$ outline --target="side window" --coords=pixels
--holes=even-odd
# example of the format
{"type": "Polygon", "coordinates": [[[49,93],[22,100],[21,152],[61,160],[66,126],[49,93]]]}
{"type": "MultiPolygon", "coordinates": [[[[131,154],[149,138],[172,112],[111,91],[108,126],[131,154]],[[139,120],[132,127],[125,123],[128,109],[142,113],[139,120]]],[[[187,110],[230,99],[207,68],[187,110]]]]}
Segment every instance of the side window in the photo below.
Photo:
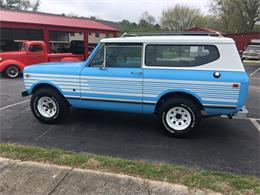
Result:
{"type": "Polygon", "coordinates": [[[106,67],[111,67],[130,68],[139,68],[141,67],[142,55],[142,46],[140,45],[106,45],[106,67]]]}
{"type": "Polygon", "coordinates": [[[40,45],[31,45],[29,49],[30,52],[43,52],[42,46],[40,45]]]}
{"type": "Polygon", "coordinates": [[[98,67],[104,64],[104,45],[101,45],[92,61],[90,64],[90,67],[98,67]]]}
{"type": "Polygon", "coordinates": [[[209,63],[218,59],[219,57],[219,53],[217,47],[212,45],[148,45],[146,48],[146,55],[145,62],[147,66],[154,66],[177,67],[191,67],[203,65],[209,63]]]}

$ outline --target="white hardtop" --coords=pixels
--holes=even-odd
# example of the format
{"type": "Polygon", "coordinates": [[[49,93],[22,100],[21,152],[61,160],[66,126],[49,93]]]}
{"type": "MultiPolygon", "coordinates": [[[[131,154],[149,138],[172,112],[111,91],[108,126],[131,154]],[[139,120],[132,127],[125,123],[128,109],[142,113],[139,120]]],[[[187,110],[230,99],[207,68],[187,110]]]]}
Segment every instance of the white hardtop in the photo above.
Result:
{"type": "Polygon", "coordinates": [[[183,36],[177,35],[179,36],[142,36],[128,37],[110,38],[106,38],[101,40],[101,43],[169,43],[174,43],[189,44],[193,43],[200,44],[231,44],[235,43],[233,39],[224,37],[201,36],[183,36]]]}

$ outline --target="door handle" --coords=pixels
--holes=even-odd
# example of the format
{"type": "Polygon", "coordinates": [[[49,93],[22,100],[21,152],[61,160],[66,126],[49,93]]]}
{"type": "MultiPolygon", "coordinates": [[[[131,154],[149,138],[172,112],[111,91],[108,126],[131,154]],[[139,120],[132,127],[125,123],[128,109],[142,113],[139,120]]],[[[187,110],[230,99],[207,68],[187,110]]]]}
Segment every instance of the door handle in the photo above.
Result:
{"type": "Polygon", "coordinates": [[[140,72],[131,72],[131,74],[136,75],[142,75],[144,73],[140,72]]]}

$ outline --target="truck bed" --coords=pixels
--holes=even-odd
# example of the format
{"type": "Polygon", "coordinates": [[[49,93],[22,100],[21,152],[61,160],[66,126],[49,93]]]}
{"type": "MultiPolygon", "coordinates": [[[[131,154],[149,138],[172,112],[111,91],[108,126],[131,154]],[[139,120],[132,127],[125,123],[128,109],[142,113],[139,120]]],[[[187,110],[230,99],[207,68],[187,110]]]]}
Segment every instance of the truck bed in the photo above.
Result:
{"type": "Polygon", "coordinates": [[[66,57],[67,58],[73,57],[72,58],[80,59],[78,60],[82,61],[83,59],[83,55],[78,54],[66,53],[59,53],[55,54],[57,53],[53,53],[51,54],[47,54],[48,58],[49,63],[50,62],[55,61],[61,61],[59,60],[66,57]]]}

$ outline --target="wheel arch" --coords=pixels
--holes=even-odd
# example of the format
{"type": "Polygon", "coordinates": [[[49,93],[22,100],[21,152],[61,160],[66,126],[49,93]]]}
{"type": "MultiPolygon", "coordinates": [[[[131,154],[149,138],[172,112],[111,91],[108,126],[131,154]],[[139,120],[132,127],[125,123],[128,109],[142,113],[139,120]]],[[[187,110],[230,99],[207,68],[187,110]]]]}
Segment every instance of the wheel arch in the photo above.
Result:
{"type": "Polygon", "coordinates": [[[31,87],[30,92],[32,94],[36,92],[38,90],[44,88],[49,88],[54,90],[65,99],[68,104],[70,105],[70,104],[66,98],[64,96],[59,88],[53,84],[49,83],[36,83],[35,85],[31,87]]]}
{"type": "Polygon", "coordinates": [[[18,61],[14,60],[7,60],[1,63],[1,71],[3,71],[10,65],[14,65],[18,67],[20,71],[21,72],[22,72],[25,66],[24,64],[18,61]]]}
{"type": "Polygon", "coordinates": [[[192,94],[187,92],[175,91],[173,92],[168,92],[162,95],[157,102],[155,108],[155,112],[154,110],[155,114],[158,110],[161,104],[171,98],[175,98],[180,97],[188,99],[194,102],[198,105],[201,110],[204,110],[204,108],[199,98],[192,94]]]}

